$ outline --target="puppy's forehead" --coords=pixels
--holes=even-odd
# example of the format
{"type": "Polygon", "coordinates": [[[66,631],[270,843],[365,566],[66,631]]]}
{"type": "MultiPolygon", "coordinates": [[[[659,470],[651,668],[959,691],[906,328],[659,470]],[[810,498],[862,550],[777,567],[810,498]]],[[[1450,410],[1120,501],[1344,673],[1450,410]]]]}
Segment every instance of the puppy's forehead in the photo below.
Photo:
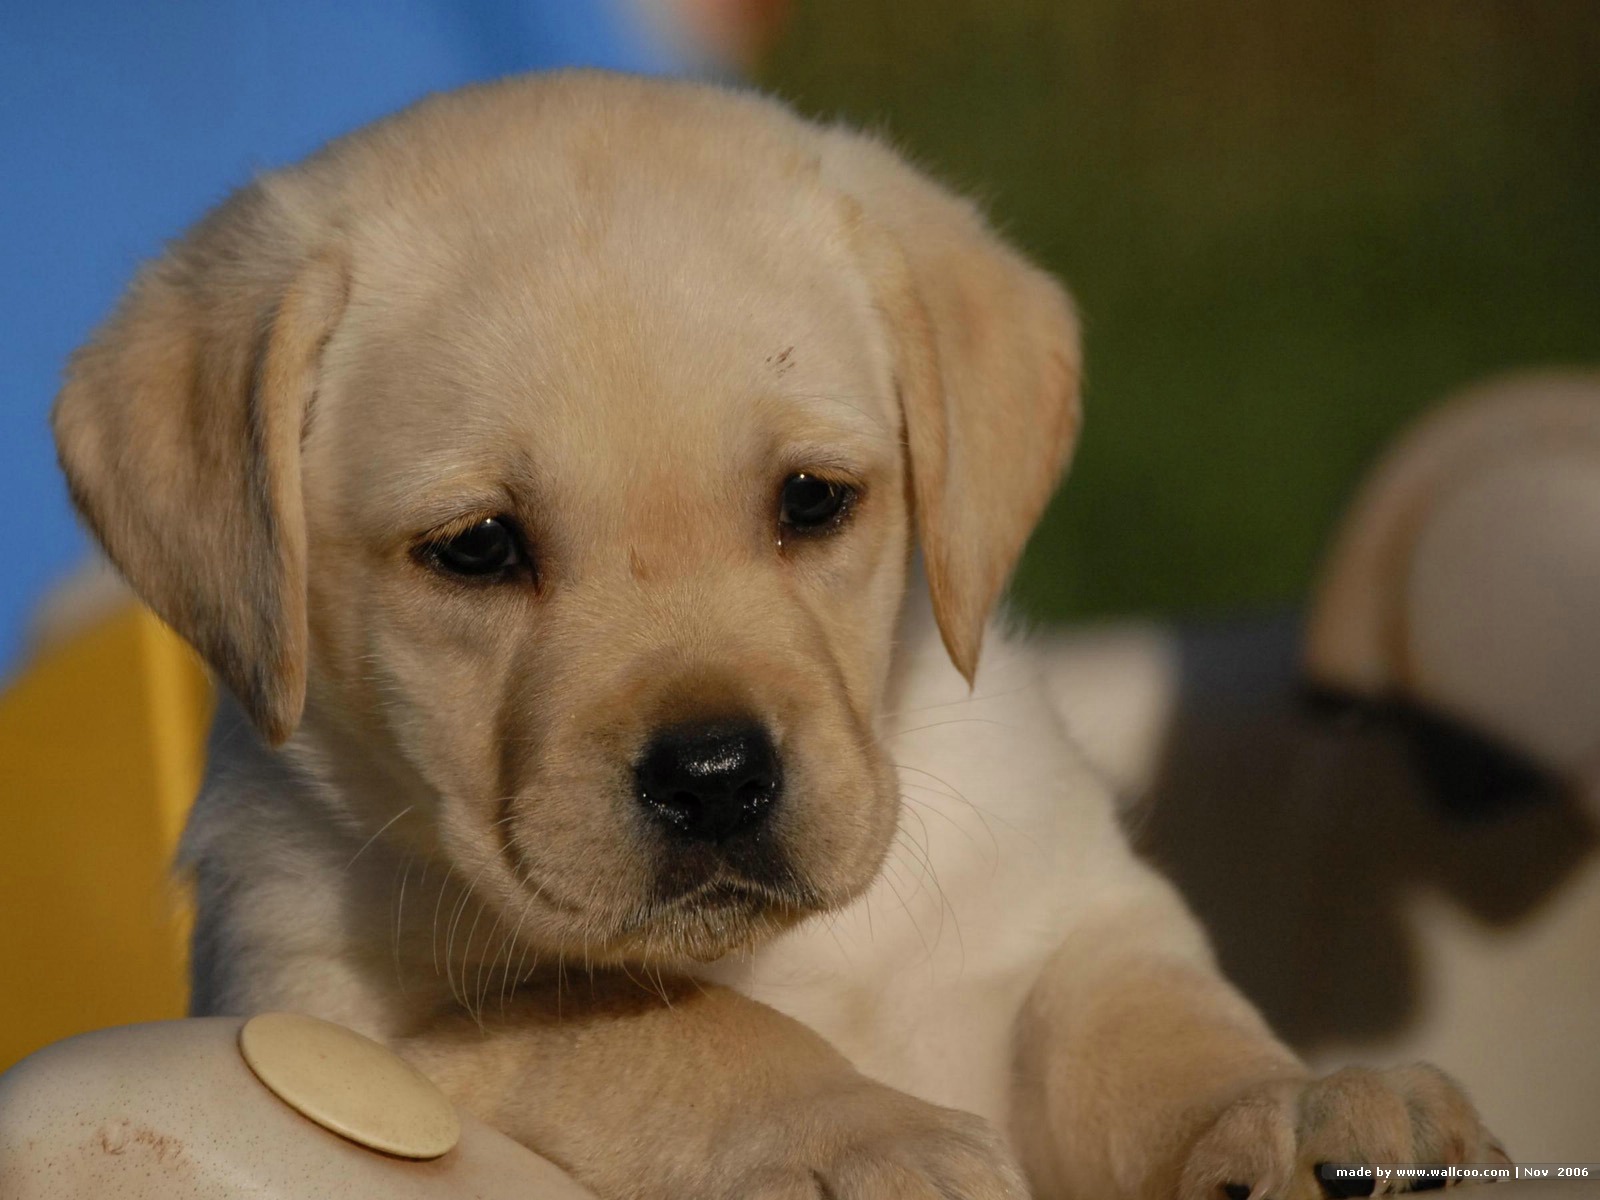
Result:
{"type": "Polygon", "coordinates": [[[378,477],[482,475],[508,455],[553,483],[597,481],[596,466],[611,463],[736,463],[766,456],[867,458],[898,452],[898,422],[889,357],[865,278],[848,244],[837,200],[806,179],[719,181],[674,171],[627,170],[607,160],[604,173],[592,161],[575,179],[558,179],[551,194],[525,194],[510,204],[502,186],[463,187],[459,204],[434,212],[430,223],[368,250],[337,351],[344,367],[338,424],[347,433],[381,427],[386,433],[360,449],[378,477]]]}

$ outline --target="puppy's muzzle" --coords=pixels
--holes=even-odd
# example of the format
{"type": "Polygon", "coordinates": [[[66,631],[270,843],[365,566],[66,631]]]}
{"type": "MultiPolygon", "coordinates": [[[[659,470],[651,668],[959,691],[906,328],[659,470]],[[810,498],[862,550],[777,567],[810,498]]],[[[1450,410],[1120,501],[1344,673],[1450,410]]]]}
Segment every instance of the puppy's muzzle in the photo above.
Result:
{"type": "Polygon", "coordinates": [[[671,834],[692,842],[720,845],[756,831],[767,822],[782,793],[782,772],[778,753],[765,727],[754,721],[740,720],[705,724],[678,725],[656,732],[635,767],[637,798],[650,817],[671,834]]]}

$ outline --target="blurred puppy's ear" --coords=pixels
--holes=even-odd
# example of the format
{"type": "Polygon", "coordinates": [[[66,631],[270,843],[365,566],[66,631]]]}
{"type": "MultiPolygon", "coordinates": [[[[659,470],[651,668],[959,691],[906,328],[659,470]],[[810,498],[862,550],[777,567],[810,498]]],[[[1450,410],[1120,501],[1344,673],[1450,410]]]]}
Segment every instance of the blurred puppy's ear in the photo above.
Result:
{"type": "Polygon", "coordinates": [[[307,220],[256,184],[236,195],[138,276],[116,312],[72,358],[52,415],[56,444],[74,502],[114,563],[154,611],[201,651],[274,745],[292,734],[303,708],[306,676],[305,526],[300,481],[300,441],[322,349],[344,306],[347,279],[342,257],[316,247],[307,220]]]}
{"type": "Polygon", "coordinates": [[[1060,286],[992,233],[973,205],[931,182],[881,144],[860,134],[831,132],[822,164],[824,181],[851,199],[849,218],[893,342],[918,531],[937,621],[949,656],[970,683],[975,674],[985,625],[1070,457],[1080,423],[1078,324],[1070,300],[1060,286]]]}

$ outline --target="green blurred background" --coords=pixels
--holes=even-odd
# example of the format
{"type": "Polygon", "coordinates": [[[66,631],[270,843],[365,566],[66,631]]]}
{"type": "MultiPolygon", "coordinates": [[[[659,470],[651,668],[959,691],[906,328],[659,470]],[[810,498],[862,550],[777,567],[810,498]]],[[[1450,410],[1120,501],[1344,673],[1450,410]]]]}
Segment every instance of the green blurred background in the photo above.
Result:
{"type": "Polygon", "coordinates": [[[1130,612],[1173,615],[1279,607],[1301,599],[1339,510],[1379,446],[1414,414],[1462,385],[1509,368],[1600,363],[1600,5],[1594,0],[1005,0],[798,0],[789,29],[756,76],[807,112],[882,128],[936,174],[984,199],[998,225],[1067,281],[1085,313],[1088,370],[1086,435],[1072,474],[1035,539],[1014,590],[1022,611],[1042,620],[1130,612]]]}

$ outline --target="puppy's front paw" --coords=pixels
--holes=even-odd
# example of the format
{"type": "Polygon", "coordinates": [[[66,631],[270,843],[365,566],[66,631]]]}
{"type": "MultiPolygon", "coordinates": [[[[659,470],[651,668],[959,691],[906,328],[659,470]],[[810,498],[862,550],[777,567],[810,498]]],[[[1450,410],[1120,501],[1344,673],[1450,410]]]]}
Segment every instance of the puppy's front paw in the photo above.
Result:
{"type": "Polygon", "coordinates": [[[861,1080],[817,1098],[793,1102],[733,1130],[714,1194],[757,1200],[1026,1200],[1027,1192],[1020,1169],[995,1131],[978,1116],[928,1104],[883,1086],[861,1080]]]}
{"type": "Polygon", "coordinates": [[[1505,1163],[1509,1161],[1458,1085],[1435,1067],[1421,1064],[1384,1071],[1349,1068],[1314,1081],[1262,1084],[1226,1107],[1193,1144],[1182,1172],[1180,1194],[1184,1200],[1304,1200],[1419,1190],[1440,1185],[1392,1175],[1386,1179],[1323,1180],[1318,1176],[1321,1164],[1416,1164],[1505,1163]]]}

